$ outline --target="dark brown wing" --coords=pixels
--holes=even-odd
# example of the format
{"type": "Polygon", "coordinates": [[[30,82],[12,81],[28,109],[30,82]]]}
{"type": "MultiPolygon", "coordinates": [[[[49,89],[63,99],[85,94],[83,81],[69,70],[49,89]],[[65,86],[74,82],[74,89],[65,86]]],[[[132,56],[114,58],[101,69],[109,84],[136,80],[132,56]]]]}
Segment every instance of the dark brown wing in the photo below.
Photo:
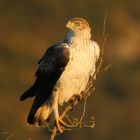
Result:
{"type": "Polygon", "coordinates": [[[38,108],[48,99],[48,100],[52,93],[52,91],[57,81],[61,75],[69,61],[70,52],[69,49],[68,45],[64,43],[59,43],[61,44],[57,44],[49,48],[45,54],[39,62],[39,68],[36,73],[36,80],[33,86],[27,91],[22,95],[20,99],[23,100],[27,98],[28,97],[36,96],[34,101],[30,112],[28,118],[28,123],[33,124],[34,122],[34,116],[38,108]],[[26,98],[25,96],[26,93],[26,98]]]}

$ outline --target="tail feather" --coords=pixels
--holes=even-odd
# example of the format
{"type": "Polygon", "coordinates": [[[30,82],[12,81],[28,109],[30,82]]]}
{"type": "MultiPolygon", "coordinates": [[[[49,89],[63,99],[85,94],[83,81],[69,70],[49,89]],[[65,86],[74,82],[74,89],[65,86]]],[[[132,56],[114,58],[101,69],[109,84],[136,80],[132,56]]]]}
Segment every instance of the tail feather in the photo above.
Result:
{"type": "Polygon", "coordinates": [[[42,98],[41,94],[37,94],[34,101],[28,116],[27,121],[29,124],[34,124],[35,122],[35,115],[37,111],[39,108],[39,106],[40,108],[43,102],[42,100],[44,99],[42,98]]]}
{"type": "Polygon", "coordinates": [[[36,124],[38,126],[44,126],[47,122],[49,119],[51,115],[52,110],[51,109],[51,105],[49,103],[45,103],[47,104],[44,104],[39,107],[38,108],[34,106],[32,107],[27,119],[27,122],[30,124],[36,124]]]}
{"type": "Polygon", "coordinates": [[[35,98],[32,106],[28,116],[27,121],[30,124],[38,124],[36,125],[40,126],[45,123],[50,116],[52,111],[51,110],[51,103],[49,102],[50,98],[50,95],[52,91],[53,87],[52,85],[50,86],[49,87],[49,83],[47,83],[48,87],[46,87],[46,83],[45,82],[43,83],[37,80],[33,86],[23,94],[20,98],[21,101],[24,100],[29,97],[35,96],[35,98]]]}

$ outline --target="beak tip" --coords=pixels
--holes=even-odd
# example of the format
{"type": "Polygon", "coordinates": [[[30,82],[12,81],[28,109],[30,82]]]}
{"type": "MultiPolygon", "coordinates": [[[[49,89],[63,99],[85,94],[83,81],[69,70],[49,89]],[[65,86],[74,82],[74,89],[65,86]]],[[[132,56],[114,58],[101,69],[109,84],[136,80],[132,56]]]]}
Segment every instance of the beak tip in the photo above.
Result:
{"type": "Polygon", "coordinates": [[[69,21],[66,25],[66,28],[70,28],[70,23],[69,21]]]}

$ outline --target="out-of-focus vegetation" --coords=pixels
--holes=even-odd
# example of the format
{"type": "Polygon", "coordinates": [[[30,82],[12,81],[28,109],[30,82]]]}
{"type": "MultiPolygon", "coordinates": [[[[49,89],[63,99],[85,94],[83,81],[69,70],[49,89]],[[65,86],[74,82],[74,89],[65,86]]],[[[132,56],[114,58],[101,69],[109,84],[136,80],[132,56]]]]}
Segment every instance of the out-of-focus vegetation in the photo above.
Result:
{"type": "Polygon", "coordinates": [[[84,140],[88,139],[101,140],[140,140],[140,57],[140,1],[136,0],[125,0],[119,1],[103,0],[73,0],[69,1],[63,0],[59,1],[43,0],[1,0],[0,3],[0,140],[4,140],[9,136],[1,133],[1,132],[10,130],[13,135],[10,139],[21,140],[26,140],[30,138],[33,140],[44,140],[48,139],[48,131],[45,129],[36,128],[26,125],[26,117],[30,107],[32,100],[22,103],[19,102],[19,97],[22,92],[30,86],[34,79],[34,74],[38,66],[36,63],[43,54],[49,45],[59,41],[63,38],[66,33],[65,24],[69,18],[77,16],[87,19],[91,25],[93,38],[101,44],[102,38],[103,19],[106,11],[108,12],[107,23],[106,22],[107,28],[106,29],[109,34],[109,38],[105,47],[104,59],[106,64],[112,63],[111,68],[97,77],[96,88],[96,94],[92,95],[88,102],[87,109],[87,120],[90,119],[90,116],[94,116],[96,121],[96,125],[94,129],[83,128],[70,131],[58,137],[58,139],[77,140],[77,139],[84,140]]]}

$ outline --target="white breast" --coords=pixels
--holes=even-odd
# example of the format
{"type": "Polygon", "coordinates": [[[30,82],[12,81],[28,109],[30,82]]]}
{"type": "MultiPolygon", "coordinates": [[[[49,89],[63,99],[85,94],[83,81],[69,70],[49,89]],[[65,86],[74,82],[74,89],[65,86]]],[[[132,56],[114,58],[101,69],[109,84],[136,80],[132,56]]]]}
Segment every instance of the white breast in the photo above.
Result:
{"type": "Polygon", "coordinates": [[[85,40],[76,44],[72,43],[69,47],[70,47],[70,59],[64,71],[58,81],[55,88],[57,88],[57,91],[59,95],[59,104],[63,104],[63,103],[68,101],[73,95],[78,95],[83,91],[84,91],[89,79],[90,75],[94,73],[95,71],[95,64],[98,58],[97,58],[99,55],[99,48],[97,44],[94,42],[85,40]]]}

